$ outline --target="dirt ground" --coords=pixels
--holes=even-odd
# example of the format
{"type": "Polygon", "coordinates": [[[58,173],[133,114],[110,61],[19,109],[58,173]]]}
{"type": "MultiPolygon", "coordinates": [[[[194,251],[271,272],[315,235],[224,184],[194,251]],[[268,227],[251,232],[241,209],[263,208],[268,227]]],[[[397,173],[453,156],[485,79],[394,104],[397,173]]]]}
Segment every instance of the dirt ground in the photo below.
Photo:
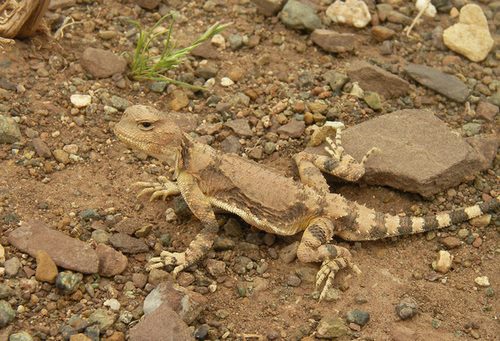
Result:
{"type": "MultiPolygon", "coordinates": [[[[75,6],[51,11],[54,27],[69,15],[78,23],[65,29],[65,35],[58,40],[41,35],[29,40],[17,41],[12,50],[0,52],[0,76],[25,88],[23,92],[1,90],[2,113],[16,117],[22,133],[21,142],[0,145],[0,244],[5,247],[7,259],[16,255],[27,268],[36,269],[35,260],[8,245],[6,235],[22,221],[36,219],[85,242],[90,239],[93,224],[79,218],[79,213],[86,209],[96,210],[110,229],[125,216],[153,224],[152,232],[144,238],[151,249],[150,254],[129,255],[129,264],[121,279],[101,279],[116,289],[122,310],[132,311],[141,305],[148,290],[136,287],[134,299],[127,297],[121,290],[134,273],[146,274],[145,265],[161,235],[167,232],[172,236],[174,250],[183,250],[202,227],[194,217],[182,222],[166,222],[164,211],[174,203],[137,198],[132,183],[141,180],[152,180],[164,171],[160,162],[130,152],[113,134],[111,129],[122,113],[104,114],[105,95],[116,95],[134,104],[144,104],[167,110],[172,87],[161,93],[151,91],[147,82],[139,83],[126,79],[124,88],[117,87],[113,79],[92,79],[78,63],[81,55],[88,46],[112,50],[118,54],[132,50],[135,39],[126,17],[151,26],[158,18],[158,12],[141,10],[131,1],[104,0],[100,1],[78,1],[75,6]],[[35,130],[52,151],[72,143],[78,146],[80,159],[65,165],[50,158],[44,159],[34,153],[29,130],[35,130]],[[75,93],[93,93],[93,109],[73,113],[69,97],[75,93]],[[104,30],[118,31],[117,39],[105,40],[98,33],[104,30]]],[[[478,228],[466,223],[441,232],[373,242],[349,243],[338,240],[338,244],[349,248],[362,272],[359,276],[341,274],[336,284],[340,288],[338,300],[319,303],[312,295],[317,264],[284,263],[273,255],[300,237],[287,238],[277,237],[271,247],[262,242],[264,234],[256,232],[241,222],[243,236],[229,238],[237,244],[233,250],[210,253],[209,257],[226,262],[226,275],[217,279],[217,291],[204,293],[208,299],[207,307],[193,324],[195,330],[204,323],[210,326],[209,339],[241,340],[237,335],[256,334],[268,339],[298,340],[313,335],[319,320],[326,316],[344,316],[349,310],[360,309],[370,314],[370,322],[358,331],[352,329],[347,339],[374,340],[499,340],[500,245],[498,220],[496,214],[488,227],[478,228]],[[459,229],[467,229],[480,243],[466,243],[450,251],[455,258],[451,272],[439,275],[432,270],[431,263],[443,247],[440,241],[445,236],[456,236],[459,229]],[[419,313],[409,320],[401,321],[394,308],[405,297],[412,297],[419,305],[419,313]],[[263,275],[253,270],[241,275],[235,271],[235,264],[240,256],[250,257],[257,264],[269,264],[263,275]],[[479,276],[488,276],[491,285],[488,289],[478,287],[473,280],[479,276]],[[244,241],[257,244],[257,252],[237,248],[244,241]],[[289,277],[298,274],[302,281],[298,286],[288,285],[289,277]]],[[[174,26],[175,38],[181,47],[215,21],[233,22],[223,35],[237,34],[260,38],[256,46],[219,50],[216,60],[218,81],[236,64],[244,70],[243,78],[232,87],[222,87],[219,81],[206,93],[189,93],[190,105],[180,111],[189,111],[208,121],[225,120],[224,115],[249,118],[256,109],[268,112],[277,103],[287,98],[293,101],[306,98],[312,89],[327,85],[320,76],[327,70],[344,71],[353,59],[373,60],[398,72],[407,62],[418,62],[441,68],[443,58],[454,53],[434,48],[428,37],[435,25],[447,27],[450,21],[448,13],[439,13],[439,20],[428,19],[416,28],[419,39],[406,38],[400,31],[393,39],[393,54],[381,55],[379,43],[371,39],[369,26],[364,29],[336,26],[339,31],[356,33],[364,43],[353,53],[335,55],[326,53],[312,44],[307,34],[287,28],[275,17],[267,18],[255,12],[255,6],[247,0],[222,1],[168,1],[165,8],[179,12],[181,18],[174,26]],[[207,100],[212,96],[220,97],[222,103],[249,89],[257,91],[259,97],[247,106],[236,105],[223,114],[207,100]],[[305,72],[313,76],[312,84],[304,89],[296,83],[305,72]],[[277,78],[284,71],[287,75],[286,81],[277,78]]],[[[473,203],[500,189],[498,157],[491,169],[452,189],[458,196],[445,191],[428,199],[383,187],[333,184],[332,190],[387,213],[411,212],[420,207],[431,212],[473,203]]],[[[54,286],[43,285],[40,290],[9,299],[18,313],[12,324],[13,331],[27,331],[36,339],[58,340],[62,338],[58,331],[74,313],[84,316],[111,296],[102,284],[93,299],[86,293],[76,301],[72,297],[58,296],[57,307],[41,317],[36,307],[46,305],[56,291],[54,286]]],[[[350,126],[398,109],[419,107],[432,110],[452,128],[457,129],[472,119],[461,104],[457,104],[422,87],[413,85],[411,103],[403,99],[384,100],[384,110],[374,112],[363,103],[344,95],[327,99],[331,105],[341,108],[338,118],[350,126]]],[[[306,146],[305,139],[299,138],[283,142],[283,147],[258,161],[292,176],[298,175],[289,157],[306,146]]],[[[448,66],[454,72],[481,79],[485,67],[499,75],[499,61],[493,57],[482,63],[473,63],[460,56],[458,65],[448,66]]],[[[173,75],[193,72],[202,58],[190,57],[173,75]]],[[[261,143],[261,136],[245,137],[242,153],[261,143]]],[[[117,321],[105,334],[109,336],[115,329],[127,333],[129,326],[117,321]]],[[[197,278],[211,278],[202,262],[194,271],[197,278]]],[[[214,137],[213,146],[220,149],[222,139],[232,133],[225,130],[214,137]]],[[[483,123],[483,133],[495,132],[494,121],[483,123]]],[[[16,278],[3,278],[10,286],[18,286],[22,271],[16,278]]],[[[328,1],[311,1],[323,14],[328,1]]],[[[84,282],[100,281],[91,276],[85,276],[84,282]]],[[[200,292],[203,285],[194,283],[193,289],[200,292]]]]}

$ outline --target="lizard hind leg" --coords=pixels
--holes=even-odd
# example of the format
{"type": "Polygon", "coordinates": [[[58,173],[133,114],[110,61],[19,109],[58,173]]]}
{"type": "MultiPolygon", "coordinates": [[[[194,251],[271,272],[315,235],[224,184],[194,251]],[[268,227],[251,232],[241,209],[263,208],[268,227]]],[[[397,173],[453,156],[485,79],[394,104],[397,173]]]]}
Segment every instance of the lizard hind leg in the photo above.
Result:
{"type": "Polygon", "coordinates": [[[328,243],[334,234],[334,228],[333,224],[329,219],[323,218],[318,218],[313,220],[305,230],[297,251],[297,256],[300,261],[305,262],[321,262],[322,264],[316,276],[316,288],[323,286],[319,298],[320,302],[326,295],[333,285],[334,278],[337,273],[344,268],[351,269],[359,274],[360,270],[356,265],[352,263],[352,257],[350,252],[345,248],[328,243]]]}

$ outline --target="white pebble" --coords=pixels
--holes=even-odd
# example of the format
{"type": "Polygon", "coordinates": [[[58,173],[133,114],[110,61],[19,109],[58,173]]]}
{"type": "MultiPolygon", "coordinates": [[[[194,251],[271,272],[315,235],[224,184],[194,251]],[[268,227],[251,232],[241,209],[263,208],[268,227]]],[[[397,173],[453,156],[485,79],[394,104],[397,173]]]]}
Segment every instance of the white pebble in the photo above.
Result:
{"type": "Polygon", "coordinates": [[[479,276],[481,277],[476,277],[475,280],[474,280],[477,285],[483,287],[489,287],[490,285],[489,278],[486,276],[479,276]]]}
{"type": "Polygon", "coordinates": [[[234,84],[233,80],[231,80],[231,79],[227,77],[223,77],[221,80],[221,85],[226,87],[230,86],[234,84]]]}
{"type": "Polygon", "coordinates": [[[63,146],[63,148],[62,149],[66,152],[70,154],[76,154],[78,152],[79,148],[76,144],[70,144],[63,146]]]}
{"type": "Polygon", "coordinates": [[[103,306],[108,306],[111,310],[116,311],[118,311],[119,310],[121,306],[120,302],[116,299],[114,298],[113,298],[106,300],[103,304],[105,305],[103,306]]]}
{"type": "Polygon", "coordinates": [[[0,244],[0,264],[3,264],[5,261],[5,251],[4,247],[0,244]]]}
{"type": "Polygon", "coordinates": [[[438,254],[437,260],[432,263],[432,265],[433,269],[441,273],[447,273],[450,269],[452,265],[453,257],[448,251],[441,250],[438,254]]]}
{"type": "Polygon", "coordinates": [[[73,105],[78,108],[83,108],[91,104],[91,100],[92,100],[90,95],[76,94],[74,94],[70,96],[70,100],[73,105]]]}
{"type": "Polygon", "coordinates": [[[431,2],[430,0],[416,0],[416,5],[415,3],[416,8],[420,11],[428,4],[428,5],[424,12],[424,15],[428,17],[433,17],[436,15],[437,11],[435,7],[431,2]]]}
{"type": "Polygon", "coordinates": [[[217,34],[213,36],[211,40],[211,43],[216,46],[223,49],[225,48],[225,38],[221,34],[217,34]]]}

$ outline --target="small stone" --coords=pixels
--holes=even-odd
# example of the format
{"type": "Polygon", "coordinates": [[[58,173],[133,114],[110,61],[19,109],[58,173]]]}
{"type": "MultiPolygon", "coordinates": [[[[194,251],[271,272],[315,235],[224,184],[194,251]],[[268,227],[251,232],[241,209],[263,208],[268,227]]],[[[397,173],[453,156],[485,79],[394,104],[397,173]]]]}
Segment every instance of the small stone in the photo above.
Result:
{"type": "Polygon", "coordinates": [[[47,252],[42,250],[37,251],[36,261],[37,265],[35,274],[35,278],[39,281],[43,282],[54,283],[58,274],[58,270],[56,265],[47,252]]]}
{"type": "Polygon", "coordinates": [[[70,96],[70,100],[73,105],[77,108],[82,108],[86,107],[91,104],[92,99],[90,95],[78,94],[74,94],[70,96]]]}
{"type": "Polygon", "coordinates": [[[17,122],[13,118],[2,115],[0,115],[0,144],[10,144],[19,141],[21,138],[21,133],[18,126],[17,122]]]}
{"type": "Polygon", "coordinates": [[[418,305],[416,301],[413,299],[408,297],[403,299],[396,305],[395,309],[398,316],[403,320],[409,319],[410,318],[414,316],[418,313],[418,305]]]}
{"type": "Polygon", "coordinates": [[[476,227],[482,228],[487,226],[490,224],[492,216],[490,214],[487,214],[474,218],[469,221],[470,224],[476,227]]]}
{"type": "Polygon", "coordinates": [[[382,105],[380,96],[377,94],[379,93],[373,92],[368,91],[364,93],[363,99],[371,109],[376,110],[380,110],[382,109],[382,105]]]}
{"type": "Polygon", "coordinates": [[[464,239],[468,237],[470,232],[469,231],[468,229],[464,228],[463,228],[459,230],[457,234],[459,238],[464,239]]]}
{"type": "Polygon", "coordinates": [[[243,45],[243,38],[241,35],[237,34],[231,34],[228,38],[229,46],[230,46],[232,50],[236,50],[242,47],[243,45]]]}
{"type": "Polygon", "coordinates": [[[80,334],[75,334],[70,336],[69,341],[91,341],[93,340],[86,335],[82,333],[78,333],[80,334]]]}
{"type": "Polygon", "coordinates": [[[233,130],[237,135],[247,137],[254,135],[250,127],[248,119],[244,118],[240,118],[242,119],[237,119],[226,122],[225,125],[226,126],[233,130]]]}
{"type": "Polygon", "coordinates": [[[204,325],[200,325],[196,330],[194,334],[195,339],[198,340],[204,340],[207,338],[209,330],[209,326],[206,324],[202,324],[204,325]]]}
{"type": "Polygon", "coordinates": [[[11,277],[16,276],[20,269],[22,265],[18,257],[13,257],[5,261],[4,266],[5,270],[5,274],[9,277],[11,277]]]}
{"type": "Polygon", "coordinates": [[[122,57],[116,55],[110,51],[88,47],[84,52],[80,61],[82,67],[88,71],[93,77],[98,78],[105,78],[110,77],[115,74],[120,74],[124,72],[126,68],[127,64],[126,60],[122,57]]]}
{"type": "Polygon", "coordinates": [[[243,231],[241,225],[238,220],[233,218],[229,218],[225,224],[224,223],[223,229],[226,234],[231,237],[235,237],[239,238],[243,235],[243,231]]]}
{"type": "Polygon", "coordinates": [[[79,149],[78,145],[74,144],[68,144],[63,146],[63,150],[69,154],[77,154],[77,153],[79,149]]]}
{"type": "Polygon", "coordinates": [[[9,337],[9,341],[33,341],[33,337],[27,332],[23,331],[20,332],[11,334],[9,337]]]}
{"type": "Polygon", "coordinates": [[[105,331],[111,327],[114,323],[116,320],[116,315],[112,312],[108,311],[104,309],[96,309],[88,318],[89,325],[90,324],[94,324],[94,323],[98,325],[100,331],[105,331]]]}
{"type": "Polygon", "coordinates": [[[226,44],[224,36],[220,34],[216,34],[212,37],[211,42],[212,44],[219,48],[224,49],[226,44]]]}
{"type": "Polygon", "coordinates": [[[357,325],[362,326],[366,325],[369,321],[370,319],[370,315],[368,312],[356,309],[349,311],[346,316],[346,318],[347,322],[351,323],[355,323],[357,325]]]}
{"type": "Polygon", "coordinates": [[[74,292],[78,287],[84,276],[80,273],[74,273],[70,271],[65,271],[59,273],[56,279],[56,287],[60,289],[66,294],[70,294],[74,292]]]}
{"type": "Polygon", "coordinates": [[[105,306],[108,306],[111,310],[115,311],[119,311],[121,306],[120,302],[116,299],[114,297],[103,302],[104,307],[105,306]]]}
{"type": "Polygon", "coordinates": [[[109,241],[110,233],[100,229],[99,229],[92,231],[91,237],[94,241],[98,243],[107,244],[109,241]]]}
{"type": "Polygon", "coordinates": [[[391,29],[384,26],[376,26],[372,27],[371,32],[372,36],[379,42],[387,40],[392,38],[396,33],[395,31],[391,29]]]}
{"type": "Polygon", "coordinates": [[[99,275],[106,277],[110,277],[115,276],[122,273],[126,268],[128,264],[128,258],[120,252],[104,244],[98,244],[96,250],[99,260],[99,275]]]}
{"type": "Polygon", "coordinates": [[[6,259],[5,258],[5,251],[4,247],[0,244],[0,265],[3,265],[6,259]]]}
{"type": "Polygon", "coordinates": [[[157,81],[149,84],[149,89],[150,87],[151,91],[158,93],[163,93],[165,90],[168,84],[169,83],[161,81],[157,81]]]}
{"type": "Polygon", "coordinates": [[[234,85],[234,81],[227,77],[223,77],[222,79],[221,77],[221,85],[225,87],[230,87],[228,86],[234,85]]]}
{"type": "Polygon", "coordinates": [[[432,266],[434,270],[439,272],[442,273],[447,273],[450,269],[452,265],[453,257],[448,251],[441,250],[438,254],[437,260],[432,263],[432,266]]]}
{"type": "Polygon", "coordinates": [[[368,7],[364,1],[360,0],[346,0],[345,2],[338,0],[328,7],[326,11],[326,15],[335,23],[341,23],[356,27],[357,28],[362,28],[366,26],[371,20],[371,16],[368,7]]]}
{"type": "Polygon", "coordinates": [[[149,273],[148,279],[148,283],[156,286],[160,283],[165,281],[170,280],[171,276],[169,273],[163,270],[159,269],[152,269],[149,273]]]}
{"type": "Polygon", "coordinates": [[[132,237],[124,233],[116,233],[109,238],[109,242],[117,249],[125,253],[139,253],[146,252],[150,249],[142,240],[132,237]]]}
{"type": "Polygon", "coordinates": [[[109,101],[111,106],[121,111],[123,111],[127,109],[127,108],[131,106],[131,103],[126,99],[119,96],[113,95],[110,99],[109,101]]]}
{"type": "Polygon", "coordinates": [[[169,103],[169,107],[174,111],[178,111],[188,106],[189,102],[189,99],[185,91],[178,89],[177,89],[173,91],[171,95],[171,99],[169,103]]]}
{"type": "Polygon", "coordinates": [[[316,13],[316,11],[309,5],[301,2],[297,0],[289,0],[283,8],[279,15],[280,20],[282,21],[284,25],[293,29],[302,30],[312,31],[321,27],[321,20],[316,13]]]}
{"type": "Polygon", "coordinates": [[[335,94],[336,94],[340,93],[345,84],[349,81],[349,77],[346,75],[342,73],[336,72],[338,71],[329,70],[323,74],[323,78],[330,87],[335,94]]]}
{"type": "Polygon", "coordinates": [[[477,62],[484,60],[494,45],[494,42],[489,31],[487,20],[480,6],[473,4],[467,4],[461,8],[460,13],[459,22],[443,31],[443,40],[445,45],[453,51],[463,55],[472,61],[477,62]]]}
{"type": "Polygon", "coordinates": [[[320,338],[325,338],[329,339],[340,338],[348,334],[349,330],[343,320],[339,317],[334,317],[326,316],[321,319],[318,325],[316,332],[316,336],[320,338]]]}
{"type": "Polygon", "coordinates": [[[320,29],[315,29],[311,35],[311,40],[325,51],[335,53],[340,53],[349,52],[354,50],[356,46],[355,44],[357,39],[356,35],[349,33],[340,33],[332,30],[320,29]]]}
{"type": "Polygon", "coordinates": [[[162,0],[137,0],[136,2],[140,7],[148,10],[152,10],[158,7],[161,1],[162,0]]]}
{"type": "Polygon", "coordinates": [[[439,241],[448,249],[452,249],[461,246],[462,242],[458,238],[450,236],[443,238],[439,241]]]}
{"type": "Polygon", "coordinates": [[[302,136],[304,132],[305,128],[305,124],[303,121],[291,120],[290,121],[290,122],[278,128],[277,133],[284,136],[293,138],[297,138],[302,136]]]}
{"type": "Polygon", "coordinates": [[[68,164],[70,163],[69,154],[64,151],[65,150],[59,149],[55,149],[52,153],[56,161],[64,164],[68,164]]]}
{"type": "Polygon", "coordinates": [[[212,259],[208,259],[206,263],[207,270],[213,277],[217,278],[222,276],[225,275],[226,267],[226,266],[225,262],[212,259]]]}
{"type": "Polygon", "coordinates": [[[476,115],[479,117],[491,122],[493,122],[496,116],[499,112],[499,107],[486,101],[480,101],[477,106],[476,111],[476,115]]]}
{"type": "Polygon", "coordinates": [[[1,300],[0,301],[0,329],[6,327],[9,323],[13,321],[15,317],[15,312],[7,301],[1,300]]]}
{"type": "Polygon", "coordinates": [[[483,287],[488,287],[490,286],[490,282],[488,277],[486,276],[479,276],[474,279],[474,281],[478,286],[483,287]]]}
{"type": "Polygon", "coordinates": [[[283,7],[284,3],[285,5],[286,0],[252,0],[252,1],[257,7],[258,12],[266,16],[273,16],[277,14],[283,7]]]}
{"type": "Polygon", "coordinates": [[[472,122],[471,122],[464,124],[462,127],[463,130],[465,135],[469,137],[472,136],[478,135],[481,132],[482,126],[480,123],[472,122]]]}
{"type": "Polygon", "coordinates": [[[287,276],[287,285],[292,287],[296,287],[300,286],[301,282],[301,278],[294,274],[287,276]]]}

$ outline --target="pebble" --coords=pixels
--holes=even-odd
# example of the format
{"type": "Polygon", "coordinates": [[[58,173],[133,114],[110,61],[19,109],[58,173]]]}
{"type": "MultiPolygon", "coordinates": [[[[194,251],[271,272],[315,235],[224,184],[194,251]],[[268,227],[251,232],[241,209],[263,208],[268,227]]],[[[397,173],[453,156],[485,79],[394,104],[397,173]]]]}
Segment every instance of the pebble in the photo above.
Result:
{"type": "Polygon", "coordinates": [[[12,307],[8,302],[4,300],[0,300],[0,329],[5,327],[11,322],[14,320],[16,314],[12,307]]]}
{"type": "Polygon", "coordinates": [[[82,108],[86,107],[91,104],[92,100],[92,98],[90,95],[80,94],[74,94],[70,96],[70,100],[73,105],[77,108],[82,108]]]}
{"type": "Polygon", "coordinates": [[[226,42],[224,36],[221,34],[216,34],[212,37],[211,42],[212,44],[219,48],[224,49],[226,45],[226,42]]]}
{"type": "Polygon", "coordinates": [[[395,309],[397,314],[402,320],[406,320],[409,319],[414,316],[418,313],[418,305],[417,303],[414,299],[407,297],[403,299],[396,305],[395,309]]]}
{"type": "Polygon", "coordinates": [[[448,237],[443,238],[439,241],[448,249],[453,249],[458,247],[461,246],[462,243],[460,239],[452,236],[448,236],[448,237]]]}
{"type": "Polygon", "coordinates": [[[273,16],[277,14],[283,7],[286,1],[284,0],[253,0],[253,2],[257,7],[258,12],[264,15],[265,16],[273,16]]]}
{"type": "Polygon", "coordinates": [[[326,316],[321,319],[319,323],[316,331],[317,335],[315,336],[322,338],[328,338],[332,339],[336,338],[340,338],[348,334],[349,330],[345,323],[340,317],[332,316],[326,316]]]}
{"type": "Polygon", "coordinates": [[[84,276],[80,273],[76,273],[69,271],[64,271],[59,273],[56,279],[56,287],[60,289],[63,293],[68,294],[75,292],[82,280],[84,276]]]}
{"type": "Polygon", "coordinates": [[[349,52],[354,50],[356,46],[356,35],[349,33],[340,33],[335,31],[323,29],[315,29],[311,35],[311,40],[325,51],[335,53],[342,53],[349,52]]]}
{"type": "Polygon", "coordinates": [[[296,287],[300,286],[301,282],[302,282],[301,280],[297,275],[293,274],[287,277],[287,285],[292,287],[296,287]]]}
{"type": "Polygon", "coordinates": [[[368,91],[364,93],[363,99],[370,108],[374,110],[381,110],[382,108],[382,101],[378,93],[369,91],[368,91]]]}
{"type": "Polygon", "coordinates": [[[491,221],[492,217],[492,215],[490,214],[487,214],[471,219],[469,222],[471,225],[476,227],[483,228],[489,225],[491,221]]]}
{"type": "Polygon", "coordinates": [[[105,331],[111,327],[114,323],[116,320],[116,315],[112,312],[108,311],[104,309],[97,309],[88,317],[88,321],[90,325],[96,323],[99,327],[100,331],[105,331]]]}
{"type": "Polygon", "coordinates": [[[459,22],[444,30],[443,35],[444,44],[453,51],[465,56],[470,60],[475,62],[479,62],[485,59],[494,45],[494,42],[489,31],[487,20],[480,6],[475,4],[467,4],[460,9],[459,22]]]}
{"type": "Polygon", "coordinates": [[[80,60],[80,63],[84,69],[88,71],[93,77],[98,78],[105,78],[110,77],[115,74],[120,74],[126,71],[127,62],[124,58],[116,55],[112,52],[107,50],[93,48],[89,47],[84,51],[82,56],[80,60]]]}
{"type": "Polygon", "coordinates": [[[104,244],[98,244],[96,248],[96,252],[98,256],[99,260],[99,275],[106,277],[110,277],[118,275],[124,272],[127,267],[128,263],[128,258],[120,252],[115,250],[111,247],[104,244]]]}
{"type": "Polygon", "coordinates": [[[383,26],[376,26],[372,27],[371,32],[372,36],[378,41],[381,42],[392,38],[396,33],[395,31],[387,27],[383,26]]]}
{"type": "Polygon", "coordinates": [[[326,15],[335,23],[340,23],[349,25],[358,28],[362,28],[366,26],[371,20],[371,16],[368,7],[364,1],[360,0],[346,0],[345,2],[338,0],[328,7],[326,11],[326,15]]]}
{"type": "Polygon", "coordinates": [[[23,331],[20,332],[11,334],[9,337],[9,341],[33,341],[33,337],[27,332],[23,331]]]}
{"type": "Polygon", "coordinates": [[[188,106],[189,104],[189,99],[187,95],[184,91],[180,89],[177,89],[172,92],[170,99],[171,98],[168,104],[170,108],[174,111],[178,111],[188,106]]]}
{"type": "Polygon", "coordinates": [[[55,160],[60,163],[64,164],[68,164],[70,163],[69,154],[64,151],[65,150],[60,149],[56,149],[52,151],[52,155],[53,155],[55,160]]]}
{"type": "Polygon", "coordinates": [[[132,105],[128,100],[119,96],[113,95],[109,100],[109,104],[113,107],[121,111],[123,111],[127,109],[128,107],[132,105]]]}
{"type": "Polygon", "coordinates": [[[299,244],[297,240],[296,242],[295,242],[284,247],[279,251],[279,258],[286,264],[288,264],[295,260],[295,259],[297,255],[297,251],[299,244]]]}
{"type": "Polygon", "coordinates": [[[9,144],[17,142],[21,139],[21,133],[18,126],[17,122],[12,118],[4,115],[0,115],[0,144],[9,144]]]}
{"type": "Polygon", "coordinates": [[[0,265],[3,265],[6,259],[5,256],[5,251],[4,247],[0,244],[0,265]]]}
{"type": "Polygon", "coordinates": [[[481,132],[482,126],[480,123],[472,122],[471,122],[464,124],[462,127],[463,130],[465,135],[469,137],[472,136],[478,135],[481,132]]]}
{"type": "Polygon", "coordinates": [[[52,154],[49,147],[47,145],[43,140],[37,137],[36,137],[32,139],[32,144],[35,151],[38,156],[43,158],[47,158],[47,159],[52,157],[52,154]]]}
{"type": "Polygon", "coordinates": [[[208,259],[206,262],[206,266],[207,270],[213,277],[217,278],[222,276],[225,275],[226,270],[226,266],[225,262],[212,259],[208,259]]]}
{"type": "Polygon", "coordinates": [[[119,311],[121,306],[120,302],[116,299],[114,297],[103,302],[103,305],[109,307],[111,310],[115,311],[119,311]]]}
{"type": "Polygon", "coordinates": [[[464,228],[463,228],[459,230],[457,234],[460,239],[464,239],[468,237],[470,232],[469,231],[468,229],[464,228]]]}
{"type": "Polygon", "coordinates": [[[209,330],[209,326],[206,324],[201,324],[196,330],[194,334],[195,339],[198,340],[204,340],[207,338],[209,330]]]}
{"type": "Polygon", "coordinates": [[[48,253],[42,250],[37,251],[36,260],[37,266],[36,268],[35,277],[38,281],[51,283],[55,283],[56,278],[58,274],[58,270],[56,265],[48,253]]]}
{"type": "Polygon", "coordinates": [[[234,85],[234,81],[227,77],[223,77],[222,79],[221,77],[221,85],[225,87],[230,87],[228,86],[234,85]]]}
{"type": "Polygon", "coordinates": [[[237,34],[231,34],[228,38],[228,43],[232,50],[236,50],[242,47],[243,45],[243,38],[241,35],[237,34]]]}
{"type": "Polygon", "coordinates": [[[305,124],[303,121],[291,120],[290,121],[290,122],[278,128],[277,133],[281,136],[289,137],[293,138],[297,138],[302,136],[304,132],[305,128],[305,124]]]}
{"type": "Polygon", "coordinates": [[[478,286],[483,287],[488,287],[490,286],[490,282],[488,277],[486,276],[479,276],[474,279],[474,281],[478,286]]]}
{"type": "Polygon", "coordinates": [[[499,112],[499,107],[486,101],[480,101],[477,106],[476,111],[476,115],[480,118],[482,118],[488,121],[493,122],[496,116],[499,112]]]}
{"type": "Polygon", "coordinates": [[[144,242],[143,240],[132,237],[124,233],[115,233],[110,236],[109,241],[113,247],[125,253],[139,253],[146,252],[150,249],[144,242]]]}
{"type": "Polygon", "coordinates": [[[450,269],[452,265],[453,257],[448,251],[441,250],[438,254],[437,259],[432,264],[433,269],[441,273],[447,273],[450,269]]]}
{"type": "Polygon", "coordinates": [[[369,321],[370,319],[370,315],[368,312],[357,309],[356,309],[349,311],[346,316],[346,318],[347,322],[351,323],[355,323],[357,325],[362,326],[366,325],[369,321]]]}
{"type": "Polygon", "coordinates": [[[18,272],[22,265],[18,257],[13,257],[5,261],[4,265],[5,271],[5,275],[9,276],[7,277],[12,277],[16,276],[18,272]]]}
{"type": "Polygon", "coordinates": [[[280,20],[282,21],[284,25],[292,29],[312,31],[321,27],[322,25],[321,20],[314,9],[310,5],[301,2],[297,0],[289,0],[283,8],[279,15],[280,20]]]}

